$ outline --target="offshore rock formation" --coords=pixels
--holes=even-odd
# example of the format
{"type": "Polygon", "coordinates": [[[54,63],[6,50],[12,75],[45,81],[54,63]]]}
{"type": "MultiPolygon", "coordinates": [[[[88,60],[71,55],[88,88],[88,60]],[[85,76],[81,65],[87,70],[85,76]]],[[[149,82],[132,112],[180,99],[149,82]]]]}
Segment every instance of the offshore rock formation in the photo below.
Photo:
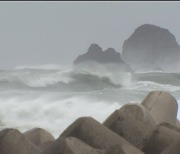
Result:
{"type": "Polygon", "coordinates": [[[22,133],[15,129],[5,129],[0,132],[0,154],[71,154],[179,154],[180,138],[180,128],[178,124],[177,115],[178,105],[175,98],[167,92],[163,91],[151,91],[141,103],[127,104],[113,112],[102,124],[91,117],[80,117],[67,127],[63,133],[56,139],[47,131],[40,128],[36,128],[23,133],[22,133]]]}
{"type": "Polygon", "coordinates": [[[135,30],[133,34],[126,40],[124,41],[122,55],[123,60],[130,65],[133,70],[137,71],[141,71],[156,70],[156,68],[161,68],[161,70],[173,71],[174,70],[178,68],[178,63],[180,56],[180,47],[177,43],[174,35],[170,33],[168,29],[166,29],[153,25],[148,24],[144,24],[136,29],[135,30]]]}
{"type": "Polygon", "coordinates": [[[91,44],[87,52],[88,53],[82,54],[84,55],[80,55],[73,61],[74,65],[82,66],[87,65],[92,66],[94,62],[94,64],[95,64],[110,65],[116,65],[127,71],[131,71],[131,69],[122,59],[120,53],[116,52],[113,48],[108,48],[107,50],[103,51],[101,47],[97,44],[93,43],[95,44],[91,44]]]}

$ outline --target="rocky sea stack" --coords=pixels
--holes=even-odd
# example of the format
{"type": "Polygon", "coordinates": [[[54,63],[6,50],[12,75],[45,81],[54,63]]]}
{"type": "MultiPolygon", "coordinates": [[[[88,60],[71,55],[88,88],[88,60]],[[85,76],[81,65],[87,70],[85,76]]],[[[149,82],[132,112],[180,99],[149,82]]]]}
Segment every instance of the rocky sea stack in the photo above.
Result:
{"type": "Polygon", "coordinates": [[[123,60],[131,66],[135,71],[144,70],[153,70],[157,68],[161,68],[163,70],[170,70],[170,71],[175,67],[176,67],[178,60],[179,62],[180,54],[180,47],[176,41],[176,40],[175,36],[166,29],[153,25],[149,24],[145,24],[143,25],[138,27],[134,32],[128,39],[124,41],[122,55],[123,60]]]}
{"type": "Polygon", "coordinates": [[[101,47],[97,44],[93,43],[94,44],[91,44],[88,50],[85,54],[81,55],[78,56],[74,61],[74,65],[84,65],[86,63],[96,63],[105,65],[105,64],[109,65],[108,64],[112,65],[110,64],[119,65],[121,67],[125,68],[125,70],[131,70],[129,66],[122,60],[120,53],[116,52],[115,49],[111,48],[106,49],[108,50],[103,51],[101,47]]]}

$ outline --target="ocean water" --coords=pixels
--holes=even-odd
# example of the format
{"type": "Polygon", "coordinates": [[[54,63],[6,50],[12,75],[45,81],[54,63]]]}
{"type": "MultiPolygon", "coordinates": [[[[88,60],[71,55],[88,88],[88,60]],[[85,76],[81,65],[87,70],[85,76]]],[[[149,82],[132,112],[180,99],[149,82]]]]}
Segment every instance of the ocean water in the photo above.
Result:
{"type": "MultiPolygon", "coordinates": [[[[83,116],[90,116],[101,122],[102,122],[115,110],[128,103],[140,103],[149,92],[155,90],[160,90],[167,91],[175,97],[179,104],[180,98],[180,73],[162,72],[138,72],[134,73],[119,71],[116,69],[107,70],[106,67],[102,67],[102,66],[90,69],[86,69],[71,67],[63,67],[55,65],[45,65],[45,66],[17,67],[11,70],[0,70],[0,130],[7,128],[16,128],[23,132],[24,132],[35,127],[43,128],[51,132],[56,138],[76,119],[83,116]]],[[[180,118],[180,111],[178,111],[178,118],[180,118]]]]}

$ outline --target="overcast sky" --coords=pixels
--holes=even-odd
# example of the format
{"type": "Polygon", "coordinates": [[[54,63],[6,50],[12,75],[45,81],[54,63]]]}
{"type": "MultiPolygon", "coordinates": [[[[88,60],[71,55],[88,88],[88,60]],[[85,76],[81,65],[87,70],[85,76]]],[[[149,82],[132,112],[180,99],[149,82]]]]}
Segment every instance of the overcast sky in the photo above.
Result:
{"type": "Polygon", "coordinates": [[[180,44],[180,23],[179,19],[180,11],[180,2],[161,1],[159,2],[152,1],[136,2],[92,2],[63,2],[59,1],[49,2],[42,1],[22,2],[0,2],[0,69],[10,69],[17,66],[30,65],[42,65],[46,64],[71,65],[73,61],[78,55],[86,52],[91,43],[98,43],[103,49],[107,49],[109,47],[113,47],[118,52],[122,52],[122,47],[123,43],[134,31],[140,25],[147,23],[156,25],[167,29],[174,34],[179,44],[180,44]]]}

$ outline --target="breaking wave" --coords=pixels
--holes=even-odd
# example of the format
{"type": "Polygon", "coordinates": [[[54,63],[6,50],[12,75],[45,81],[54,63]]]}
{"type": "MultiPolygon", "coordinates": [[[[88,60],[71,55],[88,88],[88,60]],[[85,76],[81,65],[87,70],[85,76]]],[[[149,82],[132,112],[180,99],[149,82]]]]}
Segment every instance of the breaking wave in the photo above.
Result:
{"type": "Polygon", "coordinates": [[[150,81],[155,83],[164,84],[179,86],[180,86],[180,73],[176,73],[164,72],[148,72],[146,73],[135,73],[134,77],[138,79],[140,81],[150,81]]]}
{"type": "Polygon", "coordinates": [[[19,69],[12,70],[0,71],[0,89],[4,90],[7,89],[26,89],[35,90],[58,91],[56,90],[63,91],[69,90],[71,91],[75,90],[76,91],[85,91],[98,90],[106,88],[118,88],[122,86],[131,82],[131,73],[127,72],[106,72],[102,70],[97,72],[79,69],[70,68],[65,70],[43,69],[39,69],[39,66],[38,69],[27,68],[19,69]]]}
{"type": "MultiPolygon", "coordinates": [[[[0,73],[0,129],[9,127],[18,129],[21,131],[26,131],[35,127],[40,127],[48,130],[56,137],[60,135],[65,128],[78,118],[82,116],[90,116],[101,122],[102,122],[115,110],[127,103],[133,102],[140,103],[145,96],[152,90],[161,90],[168,91],[180,101],[180,73],[156,72],[133,73],[120,71],[116,66],[110,66],[106,67],[101,65],[81,68],[77,67],[66,67],[50,65],[46,66],[18,67],[12,70],[1,70],[0,73]]],[[[178,117],[180,117],[180,112],[178,112],[178,117]]]]}

